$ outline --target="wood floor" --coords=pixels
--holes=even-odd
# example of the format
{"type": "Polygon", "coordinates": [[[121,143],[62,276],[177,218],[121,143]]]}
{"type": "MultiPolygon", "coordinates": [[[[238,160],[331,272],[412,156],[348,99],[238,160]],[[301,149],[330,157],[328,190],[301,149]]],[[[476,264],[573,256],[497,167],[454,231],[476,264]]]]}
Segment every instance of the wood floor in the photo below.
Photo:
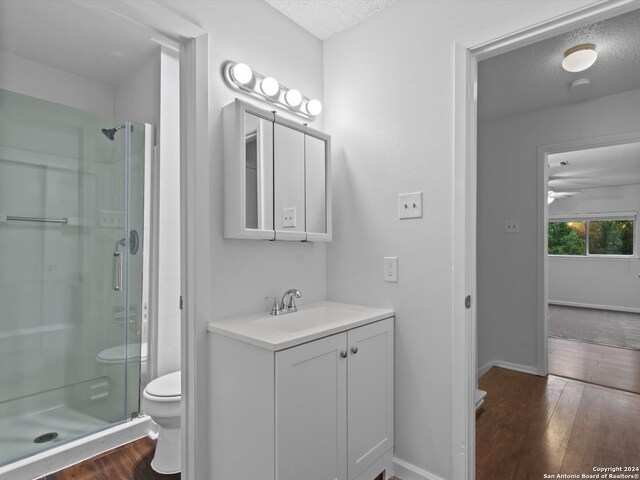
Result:
{"type": "Polygon", "coordinates": [[[595,384],[632,392],[640,393],[640,351],[636,350],[606,346],[590,343],[550,337],[548,341],[548,351],[549,373],[595,384]]]}
{"type": "Polygon", "coordinates": [[[170,475],[161,475],[152,470],[150,465],[155,449],[155,440],[146,437],[109,451],[67,468],[41,478],[37,480],[176,480],[180,479],[180,474],[170,475]]]}
{"type": "MultiPolygon", "coordinates": [[[[155,440],[146,437],[109,451],[67,468],[40,478],[36,480],[180,480],[180,474],[170,475],[161,475],[152,470],[150,465],[155,449],[155,440]]],[[[383,472],[373,480],[383,480],[384,474],[383,472]]],[[[389,480],[400,480],[396,477],[390,477],[389,480]]]]}
{"type": "Polygon", "coordinates": [[[640,395],[605,388],[551,375],[545,378],[493,367],[479,380],[479,387],[488,392],[485,402],[476,414],[476,476],[477,480],[541,480],[545,474],[593,474],[593,468],[599,466],[640,467],[640,395]]]}

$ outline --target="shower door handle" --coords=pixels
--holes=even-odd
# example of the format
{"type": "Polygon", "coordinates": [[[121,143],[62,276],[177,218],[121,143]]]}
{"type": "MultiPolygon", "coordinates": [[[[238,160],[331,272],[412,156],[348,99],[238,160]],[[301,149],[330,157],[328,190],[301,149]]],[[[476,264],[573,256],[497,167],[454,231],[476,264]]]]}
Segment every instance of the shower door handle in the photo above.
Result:
{"type": "Polygon", "coordinates": [[[123,238],[115,243],[113,254],[113,289],[116,291],[121,291],[122,287],[123,277],[123,264],[124,258],[121,252],[117,251],[120,245],[125,246],[125,239],[123,238]]]}
{"type": "Polygon", "coordinates": [[[123,261],[124,259],[122,253],[116,250],[113,254],[113,289],[116,291],[120,291],[122,287],[123,265],[123,261]]]}

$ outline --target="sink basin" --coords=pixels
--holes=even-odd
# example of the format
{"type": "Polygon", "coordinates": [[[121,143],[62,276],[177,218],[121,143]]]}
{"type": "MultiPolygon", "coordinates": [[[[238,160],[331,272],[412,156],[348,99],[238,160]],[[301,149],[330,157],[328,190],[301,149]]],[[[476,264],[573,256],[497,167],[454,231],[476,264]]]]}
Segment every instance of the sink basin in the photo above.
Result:
{"type": "Polygon", "coordinates": [[[297,312],[278,315],[271,315],[264,313],[210,322],[207,327],[210,332],[274,351],[278,351],[330,335],[338,333],[393,316],[393,310],[374,308],[327,301],[301,306],[297,312]]]}
{"type": "Polygon", "coordinates": [[[342,322],[358,313],[349,308],[338,308],[331,306],[322,305],[317,307],[286,314],[259,319],[252,321],[255,323],[261,323],[265,326],[269,325],[275,329],[293,333],[300,332],[311,329],[323,328],[323,327],[342,322]]]}

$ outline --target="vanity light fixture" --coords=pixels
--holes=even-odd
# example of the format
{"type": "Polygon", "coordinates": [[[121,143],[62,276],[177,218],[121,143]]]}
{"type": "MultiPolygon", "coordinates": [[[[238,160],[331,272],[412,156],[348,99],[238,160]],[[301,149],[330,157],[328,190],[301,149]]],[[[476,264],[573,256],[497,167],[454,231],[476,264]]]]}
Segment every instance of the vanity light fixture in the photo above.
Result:
{"type": "Polygon", "coordinates": [[[240,84],[245,85],[249,83],[253,78],[253,73],[250,67],[246,64],[242,63],[237,63],[239,64],[235,64],[231,70],[231,73],[235,81],[236,81],[240,84]]]}
{"type": "Polygon", "coordinates": [[[572,73],[584,71],[593,65],[597,59],[596,44],[581,44],[571,48],[564,53],[564,57],[562,64],[563,69],[572,73]]]}
{"type": "Polygon", "coordinates": [[[272,77],[265,77],[260,83],[260,87],[263,93],[268,96],[271,97],[275,96],[279,91],[280,87],[278,82],[272,77]]]}
{"type": "Polygon", "coordinates": [[[307,119],[312,120],[321,113],[323,107],[320,101],[306,97],[298,89],[291,89],[280,84],[275,78],[264,76],[252,70],[247,64],[228,61],[222,67],[223,78],[229,87],[273,104],[307,119]]]}
{"type": "Polygon", "coordinates": [[[302,100],[302,95],[299,90],[293,89],[291,89],[286,92],[285,96],[285,100],[289,106],[293,107],[297,107],[301,104],[302,100]]]}
{"type": "Polygon", "coordinates": [[[312,116],[317,116],[322,110],[322,105],[318,100],[314,99],[308,101],[305,107],[308,114],[312,116]]]}

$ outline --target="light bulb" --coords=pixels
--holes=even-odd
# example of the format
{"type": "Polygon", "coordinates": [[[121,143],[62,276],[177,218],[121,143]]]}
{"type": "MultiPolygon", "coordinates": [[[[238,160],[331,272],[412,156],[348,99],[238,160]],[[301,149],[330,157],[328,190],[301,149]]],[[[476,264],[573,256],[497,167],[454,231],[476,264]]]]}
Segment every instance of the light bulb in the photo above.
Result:
{"type": "Polygon", "coordinates": [[[597,53],[593,44],[586,44],[573,47],[565,52],[565,57],[562,62],[562,66],[566,71],[574,73],[584,71],[593,65],[597,58],[597,53]]]}
{"type": "Polygon", "coordinates": [[[316,116],[321,113],[322,109],[322,105],[321,102],[315,99],[312,99],[307,102],[306,106],[306,110],[308,114],[312,116],[316,116]]]}
{"type": "Polygon", "coordinates": [[[263,93],[268,96],[275,96],[279,91],[279,85],[277,81],[272,77],[266,77],[260,82],[260,87],[263,93]]]}
{"type": "Polygon", "coordinates": [[[299,91],[295,89],[291,89],[286,92],[285,96],[285,100],[289,106],[293,107],[297,107],[301,103],[302,99],[302,95],[301,95],[300,91],[299,91]]]}
{"type": "Polygon", "coordinates": [[[246,64],[242,63],[238,63],[232,67],[231,72],[234,79],[239,83],[243,85],[247,84],[251,81],[253,77],[253,73],[250,67],[246,64]]]}

